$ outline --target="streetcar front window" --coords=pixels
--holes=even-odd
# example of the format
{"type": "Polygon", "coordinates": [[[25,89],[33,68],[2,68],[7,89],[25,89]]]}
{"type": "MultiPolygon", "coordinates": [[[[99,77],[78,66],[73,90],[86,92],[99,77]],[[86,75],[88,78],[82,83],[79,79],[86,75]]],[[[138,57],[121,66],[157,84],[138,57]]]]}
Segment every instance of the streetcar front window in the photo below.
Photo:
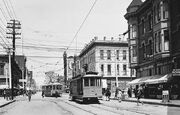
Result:
{"type": "Polygon", "coordinates": [[[90,86],[95,86],[95,78],[90,78],[90,86]]]}
{"type": "Polygon", "coordinates": [[[61,90],[62,86],[61,85],[57,85],[57,89],[60,90],[61,90]]]}
{"type": "Polygon", "coordinates": [[[88,78],[84,78],[84,86],[89,86],[89,79],[88,78]]]}

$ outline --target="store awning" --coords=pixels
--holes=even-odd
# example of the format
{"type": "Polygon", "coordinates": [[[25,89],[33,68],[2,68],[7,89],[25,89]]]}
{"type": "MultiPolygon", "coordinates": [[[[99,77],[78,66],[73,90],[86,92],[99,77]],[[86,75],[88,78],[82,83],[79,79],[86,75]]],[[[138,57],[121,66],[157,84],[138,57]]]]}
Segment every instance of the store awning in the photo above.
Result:
{"type": "Polygon", "coordinates": [[[168,82],[168,81],[172,76],[172,74],[167,74],[165,75],[156,77],[152,77],[152,78],[145,81],[145,83],[149,84],[153,84],[164,83],[168,82]]]}
{"type": "Polygon", "coordinates": [[[3,89],[8,88],[8,85],[0,85],[0,89],[3,89]]]}
{"type": "Polygon", "coordinates": [[[140,83],[138,82],[142,79],[140,78],[133,80],[130,82],[127,83],[130,85],[135,85],[140,83]]]}
{"type": "Polygon", "coordinates": [[[134,79],[136,80],[133,80],[127,84],[131,85],[146,84],[155,84],[168,82],[169,78],[173,75],[171,74],[167,74],[165,75],[158,75],[145,77],[134,79]]]}

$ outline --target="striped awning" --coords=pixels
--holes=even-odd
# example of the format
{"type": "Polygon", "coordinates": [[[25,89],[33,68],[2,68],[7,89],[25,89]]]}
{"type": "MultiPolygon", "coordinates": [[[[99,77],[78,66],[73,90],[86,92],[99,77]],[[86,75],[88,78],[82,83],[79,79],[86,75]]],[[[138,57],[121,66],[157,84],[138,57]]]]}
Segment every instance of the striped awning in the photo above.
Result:
{"type": "Polygon", "coordinates": [[[165,75],[157,75],[145,77],[138,78],[134,80],[133,80],[127,84],[131,85],[146,84],[155,84],[168,82],[169,78],[173,75],[171,74],[167,74],[165,75]]]}

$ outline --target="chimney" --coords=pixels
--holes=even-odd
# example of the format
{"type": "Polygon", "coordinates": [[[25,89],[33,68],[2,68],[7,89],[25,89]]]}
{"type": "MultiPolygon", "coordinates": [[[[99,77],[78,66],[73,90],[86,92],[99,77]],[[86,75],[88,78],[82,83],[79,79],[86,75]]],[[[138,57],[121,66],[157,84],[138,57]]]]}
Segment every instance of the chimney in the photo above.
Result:
{"type": "Polygon", "coordinates": [[[104,42],[106,40],[106,36],[104,36],[104,42]]]}
{"type": "Polygon", "coordinates": [[[98,40],[98,37],[96,36],[95,35],[94,40],[98,40]]]}

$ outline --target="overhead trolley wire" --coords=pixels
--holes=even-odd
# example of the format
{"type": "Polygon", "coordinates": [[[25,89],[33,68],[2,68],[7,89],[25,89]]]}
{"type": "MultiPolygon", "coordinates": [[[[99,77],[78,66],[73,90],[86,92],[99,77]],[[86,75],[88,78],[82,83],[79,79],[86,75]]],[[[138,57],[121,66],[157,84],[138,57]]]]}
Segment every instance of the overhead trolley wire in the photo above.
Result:
{"type": "Polygon", "coordinates": [[[95,0],[89,11],[81,24],[74,36],[72,40],[68,46],[66,50],[67,51],[73,42],[74,40],[77,36],[83,26],[91,12],[95,5],[98,0],[95,0]]]}

